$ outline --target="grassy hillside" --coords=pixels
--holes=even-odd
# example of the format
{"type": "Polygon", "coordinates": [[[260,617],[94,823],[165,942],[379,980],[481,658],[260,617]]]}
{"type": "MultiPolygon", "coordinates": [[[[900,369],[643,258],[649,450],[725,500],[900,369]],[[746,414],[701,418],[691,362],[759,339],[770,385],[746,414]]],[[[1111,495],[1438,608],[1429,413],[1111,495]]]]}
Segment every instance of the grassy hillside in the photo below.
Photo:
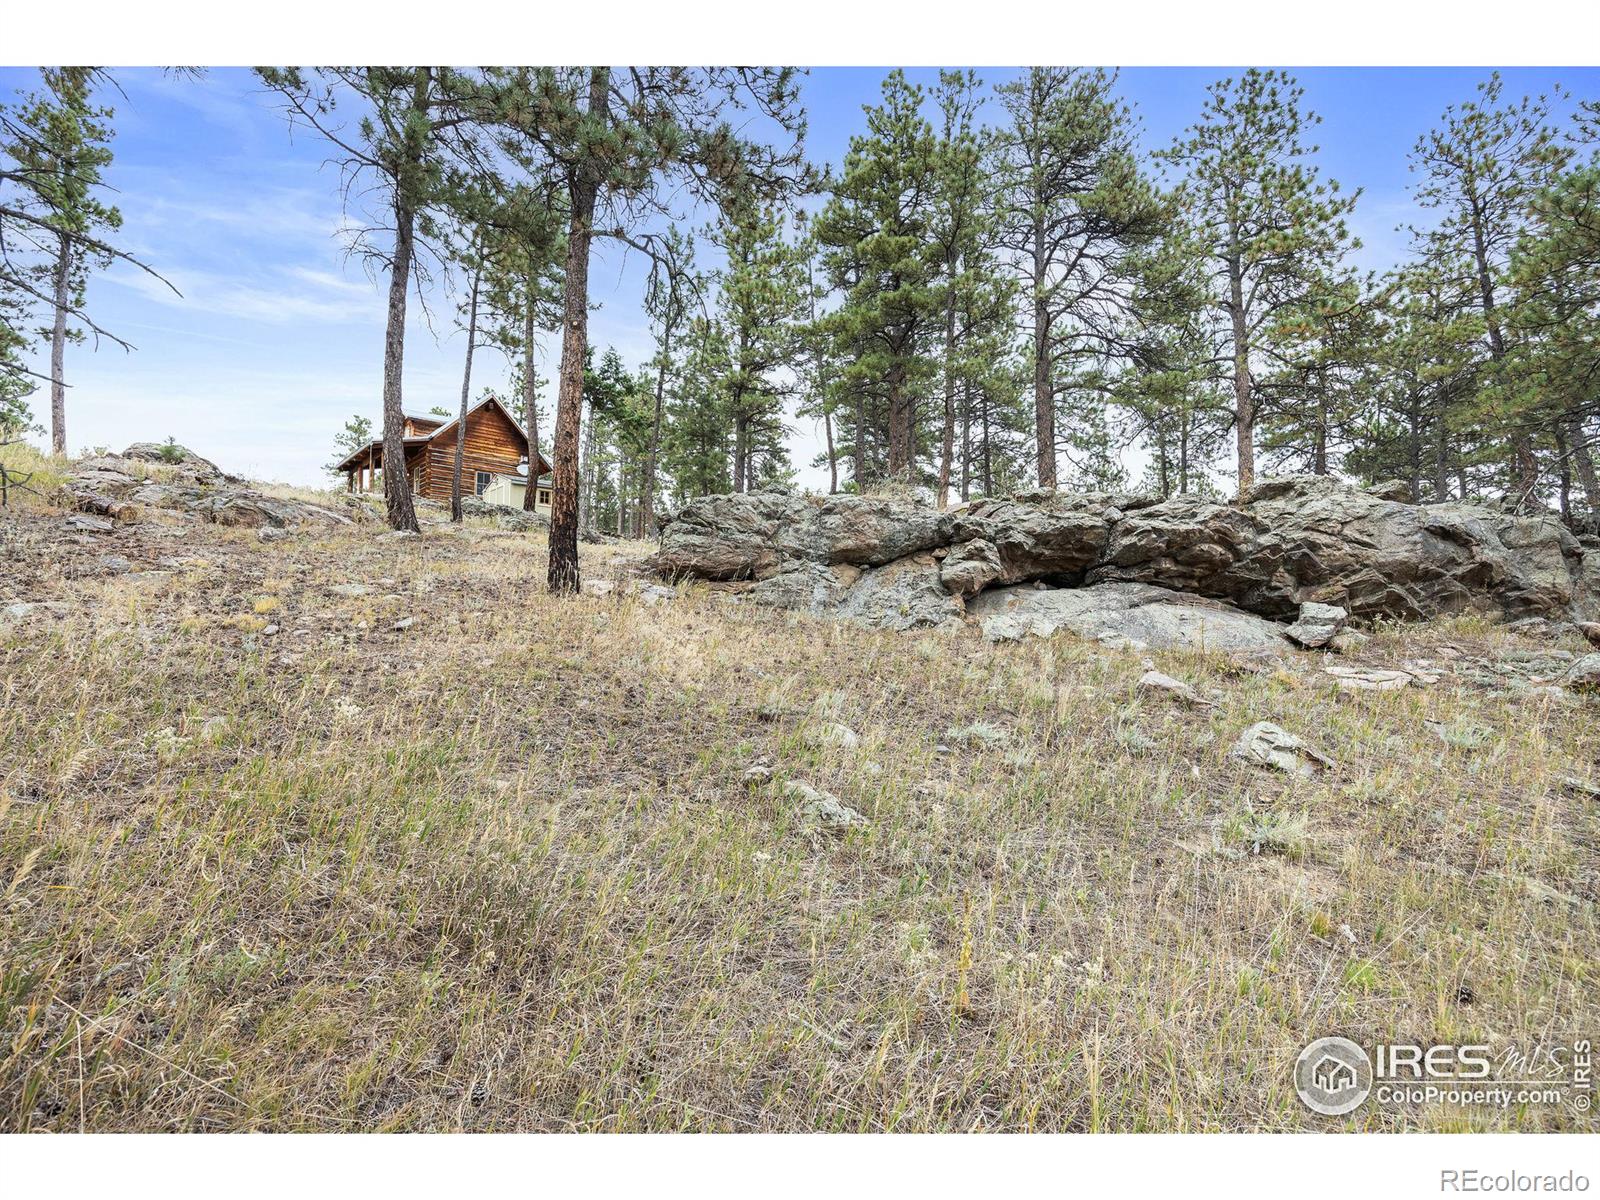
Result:
{"type": "MultiPolygon", "coordinates": [[[[36,506],[0,517],[0,611],[12,600],[65,602],[0,624],[0,1130],[1272,1130],[1306,1128],[1574,1128],[1572,1109],[1361,1111],[1337,1121],[1313,1116],[1294,1097],[1290,1064],[1319,1035],[1532,1044],[1600,1028],[1600,808],[1561,777],[1600,778],[1599,706],[1496,695],[1455,679],[1390,693],[1336,691],[1314,654],[1256,674],[1218,657],[1116,652],[1068,637],[994,648],[975,635],[889,635],[753,609],[712,588],[651,606],[627,588],[623,562],[645,547],[585,547],[587,576],[620,580],[612,596],[546,597],[542,539],[477,527],[391,541],[371,530],[260,543],[250,531],[145,523],[72,542],[58,513],[36,506]],[[1265,718],[1304,736],[1337,765],[1310,782],[1267,773],[1226,755],[1243,728],[1265,718]],[[793,779],[831,792],[870,821],[840,834],[811,828],[781,785],[793,779]],[[1145,657],[1219,701],[1200,710],[1135,690],[1145,657]],[[744,778],[764,758],[773,780],[744,778]]],[[[1383,630],[1364,657],[1376,663],[1524,645],[1485,625],[1383,630]]]]}

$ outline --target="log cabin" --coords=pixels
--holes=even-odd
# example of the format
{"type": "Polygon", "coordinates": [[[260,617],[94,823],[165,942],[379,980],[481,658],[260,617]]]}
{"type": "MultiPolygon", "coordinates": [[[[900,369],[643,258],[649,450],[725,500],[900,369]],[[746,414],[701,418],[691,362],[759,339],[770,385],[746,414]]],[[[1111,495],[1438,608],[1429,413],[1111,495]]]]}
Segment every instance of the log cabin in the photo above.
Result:
{"type": "MultiPolygon", "coordinates": [[[[467,414],[462,471],[463,495],[483,495],[498,485],[503,492],[506,481],[523,485],[528,477],[529,443],[524,429],[497,397],[489,396],[472,407],[467,414]]],[[[450,498],[458,419],[406,415],[404,422],[403,437],[406,467],[413,495],[448,503],[450,498]]],[[[359,493],[381,489],[382,439],[351,453],[336,468],[346,473],[348,490],[359,493]]],[[[539,481],[539,498],[548,510],[549,465],[540,455],[532,476],[539,481]]],[[[517,507],[521,505],[521,487],[515,488],[517,507]]]]}

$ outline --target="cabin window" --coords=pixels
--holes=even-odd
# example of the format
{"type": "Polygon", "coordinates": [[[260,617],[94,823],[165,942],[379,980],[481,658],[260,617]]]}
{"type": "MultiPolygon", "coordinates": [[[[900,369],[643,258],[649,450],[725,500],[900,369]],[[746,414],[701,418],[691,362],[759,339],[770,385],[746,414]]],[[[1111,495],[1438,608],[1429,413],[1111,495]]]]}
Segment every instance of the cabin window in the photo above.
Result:
{"type": "Polygon", "coordinates": [[[549,506],[551,502],[551,492],[547,489],[538,489],[536,499],[536,505],[549,506]]]}
{"type": "Polygon", "coordinates": [[[480,496],[485,492],[492,482],[492,473],[485,471],[477,471],[475,474],[475,493],[480,496]]]}

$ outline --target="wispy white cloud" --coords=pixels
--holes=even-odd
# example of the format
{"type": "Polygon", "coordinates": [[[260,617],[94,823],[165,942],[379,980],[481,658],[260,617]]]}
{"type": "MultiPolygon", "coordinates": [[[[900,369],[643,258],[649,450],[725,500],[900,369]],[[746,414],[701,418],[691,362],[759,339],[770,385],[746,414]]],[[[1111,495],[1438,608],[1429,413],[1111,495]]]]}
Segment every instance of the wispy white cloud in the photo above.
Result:
{"type": "Polygon", "coordinates": [[[182,295],[175,294],[158,280],[140,272],[124,271],[111,275],[110,280],[163,307],[185,310],[211,318],[222,316],[248,321],[287,324],[298,322],[343,323],[370,321],[378,311],[375,289],[366,282],[358,284],[312,268],[278,267],[269,269],[253,283],[239,277],[195,268],[167,269],[164,273],[182,295]]]}

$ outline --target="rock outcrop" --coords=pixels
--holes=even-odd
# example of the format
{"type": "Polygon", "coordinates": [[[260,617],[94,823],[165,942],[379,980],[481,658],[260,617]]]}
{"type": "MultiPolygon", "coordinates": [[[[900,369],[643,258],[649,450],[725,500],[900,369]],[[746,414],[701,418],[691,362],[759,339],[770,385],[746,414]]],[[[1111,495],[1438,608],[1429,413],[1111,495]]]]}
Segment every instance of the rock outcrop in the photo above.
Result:
{"type": "Polygon", "coordinates": [[[988,630],[1030,632],[1061,627],[1156,645],[1237,642],[1239,648],[1269,649],[1290,644],[1277,622],[1297,621],[1288,633],[1302,644],[1338,647],[1343,619],[1420,618],[1462,611],[1489,612],[1509,620],[1537,616],[1562,625],[1594,614],[1593,565],[1585,572],[1586,547],[1552,517],[1523,516],[1470,504],[1412,506],[1394,484],[1363,489],[1327,476],[1302,475],[1264,482],[1234,504],[1188,495],[1161,501],[1125,494],[1036,491],[968,504],[946,513],[908,497],[792,496],[780,491],[706,497],[688,503],[665,524],[653,568],[663,576],[752,581],[750,599],[777,607],[845,616],[896,629],[950,625],[971,612],[988,630]]]}
{"type": "Polygon", "coordinates": [[[141,509],[167,509],[215,524],[261,528],[288,528],[306,525],[347,526],[369,518],[371,513],[360,503],[342,504],[339,510],[295,499],[272,496],[246,486],[205,459],[179,446],[136,443],[123,455],[105,455],[82,461],[62,489],[67,502],[78,510],[124,521],[136,520],[141,509]]]}
{"type": "Polygon", "coordinates": [[[461,500],[463,515],[473,517],[492,518],[501,529],[525,532],[547,528],[549,523],[545,516],[519,508],[491,503],[475,495],[464,495],[461,500]]]}
{"type": "Polygon", "coordinates": [[[1010,641],[1029,636],[1049,636],[1061,628],[1114,647],[1138,650],[1175,647],[1260,654],[1283,654],[1294,649],[1282,626],[1219,601],[1148,584],[1113,582],[1074,588],[1052,588],[1033,584],[989,590],[969,601],[968,611],[978,622],[986,640],[1010,641]]]}

